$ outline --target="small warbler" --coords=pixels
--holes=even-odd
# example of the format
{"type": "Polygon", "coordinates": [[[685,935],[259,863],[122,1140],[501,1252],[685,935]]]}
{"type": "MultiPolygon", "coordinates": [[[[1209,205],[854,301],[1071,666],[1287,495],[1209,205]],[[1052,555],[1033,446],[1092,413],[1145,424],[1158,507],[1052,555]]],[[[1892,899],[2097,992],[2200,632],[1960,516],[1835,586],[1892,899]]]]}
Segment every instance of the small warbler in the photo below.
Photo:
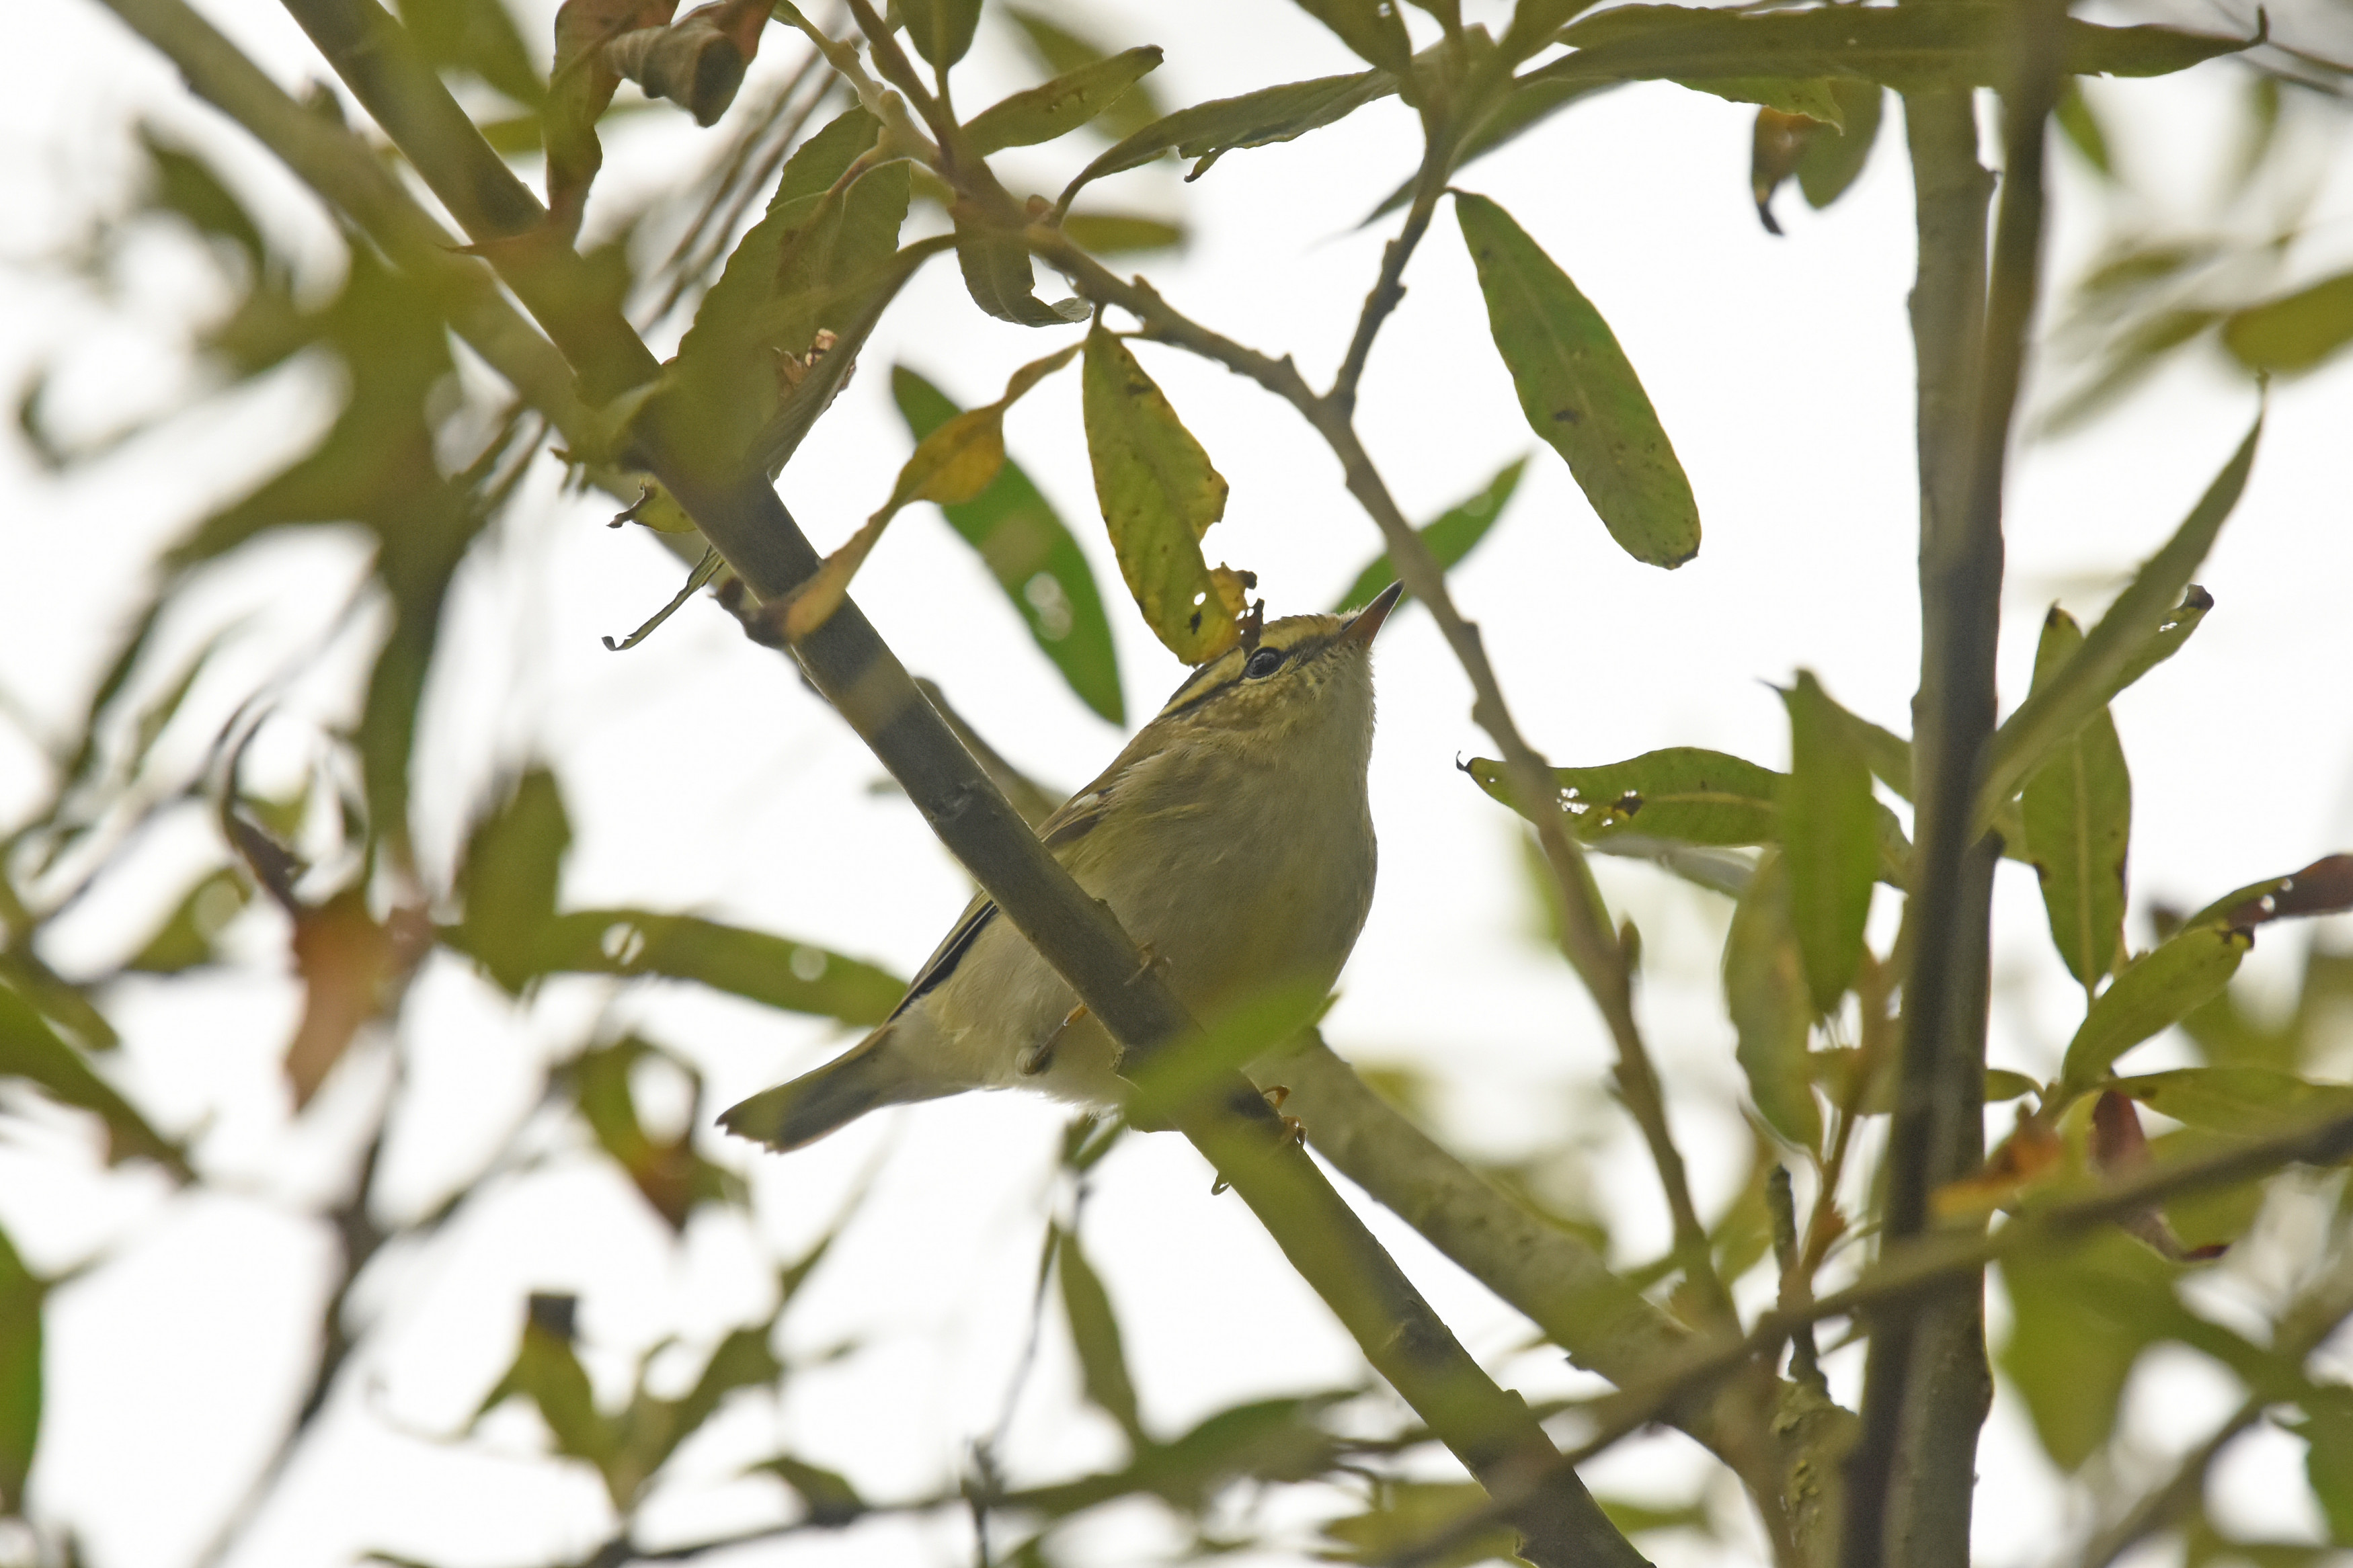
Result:
{"type": "MultiPolygon", "coordinates": [[[[1194,672],[1101,775],[1046,819],[1039,836],[1086,892],[1104,901],[1198,1020],[1271,994],[1320,997],[1336,977],[1366,918],[1375,881],[1376,847],[1366,786],[1374,720],[1369,647],[1401,591],[1394,584],[1352,617],[1308,614],[1247,629],[1240,643],[1194,672]]],[[[1080,1103],[1114,1104],[1124,1097],[1114,1043],[1067,985],[985,896],[976,899],[925,964],[889,1019],[847,1053],[807,1074],[744,1100],[719,1118],[726,1130],[782,1151],[803,1146],[874,1109],[978,1089],[1027,1086],[1080,1103]]]]}

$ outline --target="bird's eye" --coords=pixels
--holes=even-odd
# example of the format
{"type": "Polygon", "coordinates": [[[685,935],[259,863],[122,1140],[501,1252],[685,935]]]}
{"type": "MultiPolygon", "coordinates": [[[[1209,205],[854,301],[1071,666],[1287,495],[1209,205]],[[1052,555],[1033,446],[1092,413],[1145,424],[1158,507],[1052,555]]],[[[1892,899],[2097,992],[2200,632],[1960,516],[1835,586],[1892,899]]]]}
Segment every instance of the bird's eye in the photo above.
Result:
{"type": "Polygon", "coordinates": [[[1244,672],[1246,679],[1262,679],[1271,675],[1282,666],[1285,656],[1283,650],[1271,647],[1261,647],[1251,654],[1245,666],[1244,672]]]}

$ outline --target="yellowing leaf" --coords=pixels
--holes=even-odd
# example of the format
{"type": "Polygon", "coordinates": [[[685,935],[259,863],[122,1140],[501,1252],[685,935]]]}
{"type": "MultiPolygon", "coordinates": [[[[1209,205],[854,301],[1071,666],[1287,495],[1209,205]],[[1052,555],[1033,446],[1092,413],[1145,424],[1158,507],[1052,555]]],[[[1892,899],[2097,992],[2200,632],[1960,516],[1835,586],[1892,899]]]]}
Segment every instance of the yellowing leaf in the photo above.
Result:
{"type": "Polygon", "coordinates": [[[785,609],[783,630],[787,641],[797,642],[828,620],[846,597],[849,585],[891,520],[907,505],[923,500],[953,506],[975,500],[996,480],[1005,463],[1002,421],[1006,410],[1047,375],[1067,364],[1082,346],[1074,343],[1017,369],[997,402],[951,416],[924,436],[901,471],[889,500],[849,540],[825,559],[817,574],[794,595],[785,609]]]}
{"type": "Polygon", "coordinates": [[[1226,567],[1210,570],[1200,554],[1199,539],[1223,514],[1229,488],[1160,391],[1120,340],[1097,324],[1087,336],[1082,374],[1083,416],[1098,498],[1124,578],[1147,624],[1179,659],[1197,665],[1217,656],[1239,638],[1237,620],[1250,579],[1226,567]]]}

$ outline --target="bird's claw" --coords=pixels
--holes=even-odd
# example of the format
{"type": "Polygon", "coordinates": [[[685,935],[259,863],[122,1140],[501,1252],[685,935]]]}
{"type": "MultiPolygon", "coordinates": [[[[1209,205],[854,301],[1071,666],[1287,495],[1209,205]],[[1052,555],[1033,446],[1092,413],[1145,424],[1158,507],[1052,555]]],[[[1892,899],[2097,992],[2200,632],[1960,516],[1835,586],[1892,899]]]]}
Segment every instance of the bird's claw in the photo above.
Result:
{"type": "Polygon", "coordinates": [[[1278,1111],[1278,1118],[1287,1139],[1293,1145],[1303,1148],[1309,1135],[1305,1125],[1299,1118],[1280,1114],[1281,1108],[1287,1100],[1291,1092],[1287,1086],[1276,1085],[1263,1090],[1262,1095],[1271,1109],[1278,1111]]]}
{"type": "Polygon", "coordinates": [[[1071,1009],[1045,1039],[1023,1051],[1016,1059],[1016,1070],[1020,1076],[1030,1077],[1041,1074],[1050,1068],[1056,1048],[1066,1032],[1088,1016],[1088,1010],[1083,1003],[1071,1009]]]}

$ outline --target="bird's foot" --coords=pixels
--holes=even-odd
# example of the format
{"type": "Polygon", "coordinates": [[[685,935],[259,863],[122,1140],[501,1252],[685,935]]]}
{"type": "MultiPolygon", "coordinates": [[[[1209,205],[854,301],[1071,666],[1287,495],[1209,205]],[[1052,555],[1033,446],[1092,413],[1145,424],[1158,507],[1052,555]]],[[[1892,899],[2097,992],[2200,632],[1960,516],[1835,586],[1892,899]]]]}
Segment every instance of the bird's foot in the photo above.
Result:
{"type": "Polygon", "coordinates": [[[1056,1049],[1066,1032],[1088,1016],[1088,1010],[1082,1003],[1074,1006],[1043,1040],[1021,1053],[1016,1062],[1017,1073],[1026,1077],[1041,1075],[1050,1068],[1056,1049]]]}
{"type": "Polygon", "coordinates": [[[1303,1147],[1307,1140],[1308,1132],[1303,1121],[1297,1118],[1280,1114],[1281,1108],[1287,1100],[1291,1092],[1287,1086],[1276,1085],[1262,1090],[1262,1096],[1270,1107],[1278,1112],[1278,1119],[1289,1142],[1295,1146],[1303,1147]]]}
{"type": "Polygon", "coordinates": [[[1139,966],[1134,974],[1130,977],[1129,984],[1134,984],[1148,974],[1166,975],[1169,968],[1168,961],[1157,952],[1152,943],[1145,942],[1138,945],[1139,966]]]}

